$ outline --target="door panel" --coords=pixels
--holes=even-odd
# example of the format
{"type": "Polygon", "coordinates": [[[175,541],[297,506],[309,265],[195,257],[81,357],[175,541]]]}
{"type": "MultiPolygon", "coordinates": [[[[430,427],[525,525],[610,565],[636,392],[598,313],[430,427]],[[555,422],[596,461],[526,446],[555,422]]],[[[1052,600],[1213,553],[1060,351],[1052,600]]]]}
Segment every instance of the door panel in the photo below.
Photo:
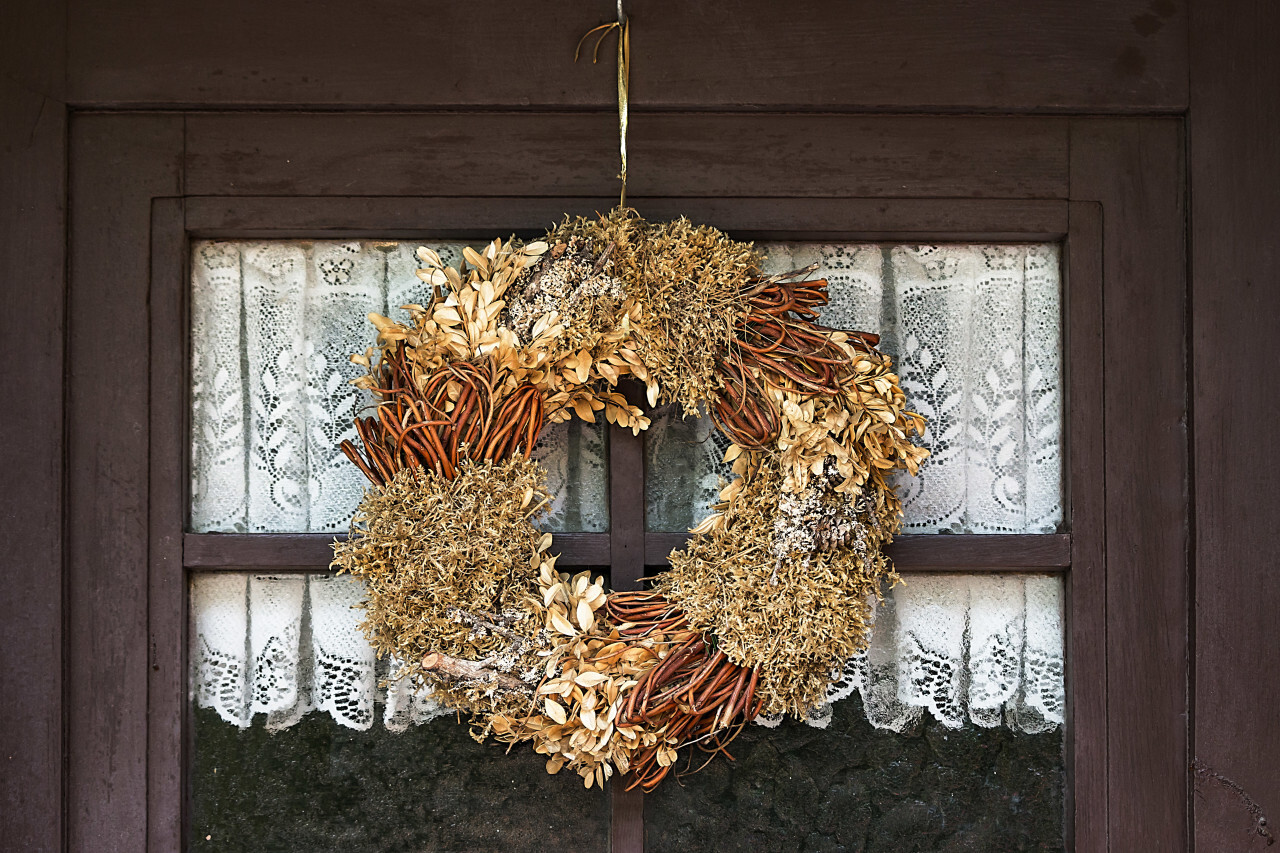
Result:
{"type": "MultiPolygon", "coordinates": [[[[1105,462],[1093,446],[1073,448],[1073,555],[1084,535],[1094,548],[1084,591],[1072,570],[1073,625],[1093,625],[1073,653],[1075,703],[1068,790],[1075,792],[1073,829],[1081,849],[1101,849],[1106,837],[1182,850],[1187,797],[1180,775],[1186,743],[1185,396],[1180,122],[1170,120],[913,119],[859,118],[855,125],[877,139],[969,139],[930,171],[911,159],[897,174],[893,158],[857,160],[862,178],[838,178],[841,194],[865,186],[886,199],[638,200],[652,217],[682,213],[740,229],[754,215],[761,237],[815,234],[814,218],[837,221],[843,235],[884,240],[906,232],[961,235],[1058,232],[1037,198],[1092,201],[1099,215],[1078,218],[1102,227],[1104,240],[1076,230],[1075,204],[1068,225],[1072,272],[1097,261],[1093,285],[1105,298],[1069,309],[1069,333],[1101,339],[1107,386],[1105,462]],[[1070,184],[1065,146],[1010,157],[1007,135],[1071,132],[1070,184]],[[1109,555],[1101,553],[1099,518],[1082,527],[1080,509],[1105,505],[1109,555]],[[1082,500],[1081,485],[1100,490],[1115,482],[1102,505],[1082,500]],[[991,179],[1013,200],[984,208],[991,179]],[[901,194],[928,196],[941,189],[969,200],[892,199],[901,194]],[[999,205],[1026,213],[1021,225],[1002,220],[999,205]],[[1099,651],[1122,669],[1078,662],[1099,651]],[[922,174],[899,190],[886,175],[922,174]],[[930,227],[911,228],[912,205],[930,227]]],[[[181,493],[181,456],[152,431],[174,431],[174,414],[148,409],[148,402],[174,400],[161,355],[182,352],[182,332],[171,330],[148,342],[147,321],[180,317],[184,274],[171,268],[192,236],[304,236],[315,226],[334,236],[376,233],[379,200],[349,196],[420,193],[438,169],[403,170],[413,158],[414,140],[401,138],[401,155],[366,159],[340,183],[327,177],[320,154],[331,135],[310,133],[324,116],[270,117],[260,156],[251,143],[220,165],[252,179],[213,178],[218,139],[252,138],[254,116],[82,116],[73,123],[70,438],[70,662],[70,836],[72,849],[140,849],[149,821],[151,850],[169,849],[182,815],[171,782],[183,756],[174,745],[182,644],[174,587],[171,497],[181,493]],[[176,227],[152,223],[153,199],[182,196],[194,186],[226,196],[270,192],[275,200],[192,200],[192,210],[162,214],[183,219],[198,209],[209,219],[176,227]],[[289,198],[339,192],[342,199],[289,198]]],[[[399,237],[412,237],[449,218],[450,202],[386,201],[399,237]]],[[[372,150],[392,151],[394,135],[381,117],[339,116],[350,138],[367,137],[372,150]]],[[[565,199],[532,197],[490,206],[487,217],[516,209],[535,227],[565,208],[565,199]]],[[[656,162],[671,162],[672,171],[652,173],[653,187],[686,193],[698,174],[680,171],[678,154],[654,140],[656,162]]],[[[800,170],[800,191],[821,194],[821,156],[811,154],[800,170]]],[[[785,160],[753,180],[772,194],[784,195],[788,180],[785,160]]],[[[1095,412],[1096,384],[1074,386],[1069,411],[1095,412]]],[[[613,178],[604,169],[580,188],[598,199],[611,199],[613,178]]],[[[746,142],[766,137],[789,119],[761,116],[746,142]]],[[[706,185],[720,192],[746,191],[751,185],[726,173],[706,185]]],[[[569,154],[537,171],[545,175],[578,175],[569,154]]],[[[454,187],[483,186],[487,165],[477,161],[473,178],[453,176],[454,187]]],[[[850,148],[836,148],[826,170],[841,175],[850,148]]],[[[832,117],[824,133],[834,140],[851,127],[832,117]]],[[[554,193],[557,182],[540,178],[530,184],[534,193],[554,193]]],[[[471,234],[479,221],[473,214],[459,214],[471,234]]],[[[466,147],[465,133],[448,144],[466,147]]],[[[335,174],[348,167],[334,156],[335,174]]]]}

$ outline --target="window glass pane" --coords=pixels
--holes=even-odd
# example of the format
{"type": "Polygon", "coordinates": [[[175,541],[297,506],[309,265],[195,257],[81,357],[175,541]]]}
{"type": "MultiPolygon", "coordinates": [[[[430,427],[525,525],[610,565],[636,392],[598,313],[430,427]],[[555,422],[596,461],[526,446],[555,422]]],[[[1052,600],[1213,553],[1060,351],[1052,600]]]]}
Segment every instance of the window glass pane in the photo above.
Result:
{"type": "Polygon", "coordinates": [[[552,777],[545,773],[545,759],[526,745],[507,753],[500,745],[473,742],[467,726],[427,695],[411,693],[403,681],[380,687],[392,673],[389,661],[379,661],[358,627],[361,586],[349,578],[324,575],[276,576],[236,572],[194,574],[190,587],[193,749],[189,772],[192,800],[191,849],[308,851],[461,850],[545,850],[551,838],[566,849],[607,850],[608,798],[597,788],[586,792],[576,777],[552,777]]]}
{"type": "MultiPolygon", "coordinates": [[[[831,327],[880,333],[880,349],[894,358],[909,403],[928,420],[924,443],[933,451],[918,477],[898,476],[906,533],[1055,533],[1062,525],[1060,253],[1056,244],[901,246],[865,244],[766,243],[768,272],[783,272],[818,263],[818,276],[828,278],[831,303],[821,313],[820,322],[831,327]]],[[[727,444],[708,422],[681,422],[678,413],[667,411],[658,416],[646,437],[648,530],[684,531],[705,517],[728,467],[720,463],[727,444]]]]}
{"type": "Polygon", "coordinates": [[[1004,728],[952,730],[929,718],[900,733],[872,728],[855,697],[835,705],[833,716],[825,730],[789,720],[772,730],[750,725],[729,747],[737,761],[716,760],[697,773],[666,782],[645,798],[646,850],[657,853],[703,849],[707,839],[717,839],[716,849],[788,851],[964,851],[1063,850],[1064,774],[1062,729],[1031,735],[1004,728]]]}
{"type": "MultiPolygon", "coordinates": [[[[646,799],[649,849],[691,849],[710,836],[742,849],[1060,849],[1062,829],[1062,584],[1058,576],[913,576],[878,608],[871,650],[848,664],[837,701],[806,722],[785,721],[773,732],[754,725],[730,748],[740,763],[718,762],[646,799]]],[[[608,799],[565,778],[548,777],[533,751],[478,744],[428,696],[378,686],[394,665],[377,660],[358,628],[361,587],[347,578],[211,573],[194,576],[191,593],[194,748],[191,768],[193,845],[274,849],[546,849],[548,833],[562,849],[607,849],[608,799]]],[[[914,406],[929,419],[932,459],[918,480],[903,480],[907,532],[1049,532],[1062,526],[1059,257],[1055,246],[842,246],[768,244],[771,268],[783,272],[815,261],[832,286],[827,325],[880,332],[914,406]]],[[[344,531],[366,482],[336,448],[366,400],[347,382],[360,370],[345,358],[373,342],[364,314],[423,299],[411,243],[272,242],[199,243],[193,249],[193,343],[192,528],[197,531],[344,531]]],[[[646,436],[648,529],[681,531],[702,518],[718,487],[725,441],[708,421],[658,415],[646,436]]],[[[577,422],[548,427],[538,449],[558,498],[549,525],[553,530],[608,530],[605,431],[577,422]]],[[[454,264],[462,243],[432,245],[454,264]]]]}
{"type": "MultiPolygon", "coordinates": [[[[192,252],[192,479],[191,529],[196,532],[345,532],[367,481],[338,449],[342,439],[356,439],[352,418],[370,403],[369,396],[348,384],[362,370],[347,357],[372,345],[375,331],[365,318],[370,311],[400,318],[399,305],[424,301],[429,287],[417,278],[416,242],[197,242],[192,252]]],[[[550,488],[557,497],[547,522],[551,530],[599,532],[609,529],[604,426],[576,421],[546,428],[535,453],[548,470],[550,488]]],[[[431,243],[446,262],[456,265],[464,242],[431,243]]]]}
{"type": "Polygon", "coordinates": [[[261,720],[245,730],[228,724],[210,709],[194,710],[194,756],[191,768],[191,850],[294,851],[300,853],[384,851],[560,850],[607,851],[610,801],[601,789],[584,790],[577,777],[552,777],[545,773],[545,758],[526,748],[507,753],[492,744],[477,744],[470,738],[467,726],[447,717],[397,733],[379,725],[362,732],[339,726],[328,716],[312,714],[287,730],[270,732],[261,720]]]}
{"type": "MultiPolygon", "coordinates": [[[[718,759],[698,774],[665,783],[644,805],[650,850],[697,849],[696,838],[726,838],[730,849],[1059,849],[1062,831],[1062,585],[1054,575],[913,575],[878,607],[870,649],[848,663],[827,704],[805,720],[751,726],[730,746],[736,765],[718,759]]],[[[574,776],[546,776],[543,759],[524,744],[512,750],[472,742],[465,727],[429,696],[378,686],[390,675],[388,661],[378,661],[358,628],[360,585],[346,577],[211,572],[193,574],[190,593],[194,747],[191,766],[193,846],[219,841],[224,849],[545,849],[545,831],[577,850],[606,850],[608,797],[583,790],[574,776]]]]}

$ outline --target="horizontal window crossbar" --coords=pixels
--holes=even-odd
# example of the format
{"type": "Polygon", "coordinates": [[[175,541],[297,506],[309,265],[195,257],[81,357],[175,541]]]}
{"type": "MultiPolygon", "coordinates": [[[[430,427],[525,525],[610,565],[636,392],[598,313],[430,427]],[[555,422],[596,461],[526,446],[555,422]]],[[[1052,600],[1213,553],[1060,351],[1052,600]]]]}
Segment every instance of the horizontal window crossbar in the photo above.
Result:
{"type": "MultiPolygon", "coordinates": [[[[943,535],[900,535],[888,550],[899,572],[964,571],[1015,571],[1060,572],[1069,569],[1072,539],[1069,534],[989,535],[971,534],[943,535]]],[[[275,572],[316,572],[328,569],[334,540],[344,538],[326,534],[191,534],[184,535],[184,566],[197,570],[232,570],[265,569],[275,572]]],[[[607,565],[610,561],[610,538],[608,533],[556,533],[553,550],[561,554],[560,566],[607,565]]],[[[646,565],[669,565],[668,554],[688,541],[687,533],[648,533],[644,536],[646,565]]]]}

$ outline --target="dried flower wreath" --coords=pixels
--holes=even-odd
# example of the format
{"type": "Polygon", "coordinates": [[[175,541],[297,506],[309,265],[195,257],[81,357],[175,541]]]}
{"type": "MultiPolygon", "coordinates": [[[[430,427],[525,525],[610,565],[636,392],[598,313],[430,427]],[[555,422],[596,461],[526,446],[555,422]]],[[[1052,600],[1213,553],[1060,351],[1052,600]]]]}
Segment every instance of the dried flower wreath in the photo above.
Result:
{"type": "Polygon", "coordinates": [[[900,526],[901,505],[886,477],[895,468],[916,472],[927,451],[912,439],[923,432],[923,418],[905,409],[903,393],[873,334],[832,330],[817,324],[818,308],[827,302],[825,280],[805,280],[814,268],[765,276],[755,247],[691,222],[649,223],[627,208],[596,219],[567,219],[536,243],[497,240],[450,269],[430,249],[419,249],[420,277],[434,288],[428,305],[409,305],[406,325],[372,314],[379,346],[352,358],[369,370],[356,383],[375,394],[374,414],[355,423],[362,448],[345,441],[341,448],[373,484],[353,519],[350,539],[335,544],[334,567],[365,580],[366,631],[378,651],[406,664],[401,671],[471,715],[474,735],[512,743],[531,740],[553,774],[568,765],[591,787],[618,772],[648,791],[667,775],[680,748],[693,744],[715,756],[759,713],[804,713],[822,700],[834,674],[867,643],[870,602],[884,579],[897,579],[882,550],[900,526]],[[671,568],[646,591],[609,593],[602,578],[557,572],[551,537],[534,524],[549,500],[544,472],[528,455],[545,423],[598,416],[639,433],[650,421],[616,389],[624,375],[646,384],[649,404],[677,403],[686,415],[707,409],[732,443],[726,455],[736,476],[685,549],[671,553],[671,568]]]}

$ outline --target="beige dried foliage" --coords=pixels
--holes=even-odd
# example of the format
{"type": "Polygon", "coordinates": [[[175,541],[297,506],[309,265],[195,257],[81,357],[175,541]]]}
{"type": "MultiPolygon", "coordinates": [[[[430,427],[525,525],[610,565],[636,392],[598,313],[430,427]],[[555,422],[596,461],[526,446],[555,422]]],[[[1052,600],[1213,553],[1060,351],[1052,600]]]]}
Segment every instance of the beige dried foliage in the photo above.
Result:
{"type": "Polygon", "coordinates": [[[734,320],[744,309],[743,293],[751,279],[759,273],[763,257],[750,243],[735,241],[711,226],[695,225],[685,218],[665,223],[649,223],[631,209],[620,208],[598,218],[568,218],[548,236],[554,240],[585,239],[597,245],[614,245],[610,257],[615,276],[625,284],[626,292],[638,309],[631,322],[635,351],[643,365],[631,371],[648,386],[650,404],[678,402],[686,415],[696,415],[699,403],[707,401],[719,386],[715,360],[731,345],[734,320]]]}
{"type": "Polygon", "coordinates": [[[771,459],[759,454],[750,466],[745,456],[736,464],[748,470],[726,490],[728,502],[716,520],[694,536],[686,549],[671,552],[672,569],[661,577],[656,587],[687,614],[690,624],[708,633],[734,663],[755,668],[760,672],[759,694],[765,697],[764,713],[802,715],[821,702],[835,672],[868,643],[871,598],[878,595],[882,579],[897,580],[881,550],[898,526],[900,511],[881,500],[862,514],[864,548],[844,547],[815,552],[778,549],[779,502],[783,476],[771,459]]]}
{"type": "Polygon", "coordinates": [[[811,477],[835,471],[836,491],[856,496],[868,485],[877,492],[892,492],[885,479],[888,472],[902,468],[915,475],[930,451],[914,442],[924,431],[924,418],[906,409],[906,400],[890,358],[876,351],[862,352],[853,350],[839,332],[832,336],[846,351],[850,361],[838,397],[804,396],[784,382],[769,387],[767,392],[781,415],[782,426],[777,442],[785,492],[798,493],[804,491],[811,477]]]}
{"type": "MultiPolygon", "coordinates": [[[[642,364],[630,348],[630,306],[609,307],[611,289],[593,309],[585,326],[567,327],[556,310],[533,317],[530,308],[520,315],[528,322],[519,333],[508,324],[507,298],[512,285],[524,276],[525,283],[513,296],[523,306],[536,296],[526,285],[536,266],[550,259],[554,248],[543,240],[523,245],[513,241],[496,240],[480,251],[467,247],[458,268],[445,266],[435,252],[424,247],[417,250],[424,267],[417,274],[436,289],[426,305],[402,305],[411,317],[405,325],[375,313],[368,316],[378,331],[378,345],[383,350],[404,345],[408,351],[416,381],[421,389],[441,367],[456,362],[490,363],[495,379],[493,398],[496,403],[527,383],[543,393],[546,421],[561,422],[576,416],[592,422],[601,411],[608,422],[632,429],[635,434],[649,426],[649,419],[615,390],[619,377],[632,373],[632,364],[642,364]]],[[[373,351],[351,357],[371,372],[353,381],[365,389],[378,388],[373,351]]],[[[455,400],[461,385],[454,382],[449,391],[455,400]]]]}
{"type": "Polygon", "coordinates": [[[660,743],[674,755],[674,742],[668,744],[664,729],[636,722],[624,724],[620,717],[625,700],[644,672],[656,665],[675,643],[670,635],[656,634],[639,641],[625,640],[600,611],[607,597],[603,577],[592,578],[588,571],[572,575],[556,572],[552,561],[543,563],[539,571],[539,596],[533,603],[554,646],[543,652],[545,680],[537,687],[537,698],[524,713],[495,714],[487,724],[499,740],[512,743],[532,741],[536,752],[547,756],[547,772],[554,774],[567,767],[581,775],[585,787],[600,786],[616,772],[627,773],[634,752],[660,743]]]}
{"type": "Polygon", "coordinates": [[[542,659],[536,654],[550,644],[530,603],[537,588],[537,572],[546,560],[551,539],[529,521],[546,503],[545,472],[535,462],[514,459],[493,465],[464,462],[456,478],[451,481],[421,468],[402,469],[385,487],[371,489],[358,507],[347,542],[335,542],[333,568],[363,579],[366,589],[364,629],[379,655],[392,655],[409,664],[406,677],[424,679],[442,691],[453,706],[474,712],[524,706],[541,676],[542,659]],[[494,677],[467,683],[422,670],[418,663],[430,653],[442,653],[517,678],[529,686],[523,692],[502,687],[494,677]]]}

